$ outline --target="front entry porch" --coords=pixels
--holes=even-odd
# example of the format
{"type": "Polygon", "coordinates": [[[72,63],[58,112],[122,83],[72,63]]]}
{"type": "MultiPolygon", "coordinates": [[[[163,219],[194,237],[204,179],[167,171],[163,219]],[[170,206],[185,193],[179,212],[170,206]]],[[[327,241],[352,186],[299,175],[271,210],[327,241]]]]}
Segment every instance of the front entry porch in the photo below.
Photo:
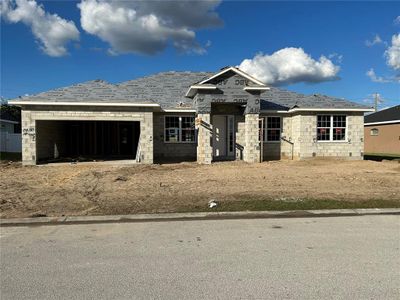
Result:
{"type": "Polygon", "coordinates": [[[213,161],[238,160],[243,160],[251,163],[260,162],[260,152],[259,127],[259,114],[231,115],[221,115],[201,114],[199,113],[196,118],[197,138],[197,163],[209,164],[213,161]]]}

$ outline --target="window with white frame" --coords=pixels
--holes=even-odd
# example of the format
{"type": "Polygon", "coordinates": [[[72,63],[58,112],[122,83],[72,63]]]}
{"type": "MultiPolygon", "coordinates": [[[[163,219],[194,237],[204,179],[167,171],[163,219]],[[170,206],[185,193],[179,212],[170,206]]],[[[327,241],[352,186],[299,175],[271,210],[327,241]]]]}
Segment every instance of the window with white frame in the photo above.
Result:
{"type": "Polygon", "coordinates": [[[280,141],[281,133],[281,117],[277,116],[269,116],[265,118],[265,128],[264,141],[268,142],[275,141],[280,141]]]}
{"type": "Polygon", "coordinates": [[[195,132],[194,117],[190,116],[165,116],[165,142],[175,142],[186,143],[195,142],[195,132]]]}
{"type": "Polygon", "coordinates": [[[379,129],[375,128],[374,128],[370,130],[370,135],[373,136],[378,136],[379,134],[379,129]]]}
{"type": "Polygon", "coordinates": [[[346,115],[317,115],[317,141],[344,141],[346,138],[346,115]]]}

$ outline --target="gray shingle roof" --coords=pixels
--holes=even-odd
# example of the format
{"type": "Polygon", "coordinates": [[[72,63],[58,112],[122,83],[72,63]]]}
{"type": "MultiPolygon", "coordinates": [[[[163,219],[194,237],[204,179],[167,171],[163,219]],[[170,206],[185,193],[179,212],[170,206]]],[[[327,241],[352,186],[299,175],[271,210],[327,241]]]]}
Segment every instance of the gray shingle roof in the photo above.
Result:
{"type": "Polygon", "coordinates": [[[313,95],[306,95],[293,92],[281,89],[271,87],[268,91],[264,92],[261,96],[261,110],[287,110],[293,108],[346,108],[355,109],[359,108],[362,109],[369,108],[367,106],[353,102],[342,99],[317,94],[313,95]]]}
{"type": "Polygon", "coordinates": [[[117,86],[123,87],[129,90],[130,94],[133,99],[149,99],[158,103],[163,109],[180,108],[191,108],[193,100],[185,97],[185,95],[190,86],[208,77],[212,76],[213,72],[164,72],[153,75],[121,83],[117,86]]]}
{"type": "MultiPolygon", "coordinates": [[[[184,108],[193,108],[192,104],[193,100],[185,97],[186,92],[190,86],[203,80],[213,75],[213,72],[173,72],[164,72],[116,84],[112,84],[102,80],[95,80],[77,84],[70,86],[56,89],[30,96],[22,97],[22,100],[49,102],[99,102],[103,103],[124,102],[145,104],[148,103],[158,103],[163,109],[184,108]]],[[[272,88],[261,95],[261,110],[267,110],[272,109],[287,110],[294,107],[301,108],[369,108],[363,105],[341,99],[320,95],[305,95],[276,88],[272,88]]]]}
{"type": "Polygon", "coordinates": [[[384,122],[399,120],[400,120],[400,105],[399,105],[388,108],[365,116],[364,121],[365,123],[384,122]]]}
{"type": "Polygon", "coordinates": [[[67,87],[59,88],[38,94],[25,97],[22,98],[23,100],[51,102],[126,102],[149,103],[155,103],[148,99],[139,101],[131,97],[128,89],[121,88],[115,85],[102,80],[94,80],[72,85],[67,87]]]}

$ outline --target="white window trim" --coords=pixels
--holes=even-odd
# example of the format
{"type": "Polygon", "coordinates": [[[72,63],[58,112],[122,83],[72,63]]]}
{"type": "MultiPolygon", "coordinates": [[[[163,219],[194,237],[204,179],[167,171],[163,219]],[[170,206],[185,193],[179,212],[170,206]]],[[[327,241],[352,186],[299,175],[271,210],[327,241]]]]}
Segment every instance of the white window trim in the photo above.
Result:
{"type": "Polygon", "coordinates": [[[264,116],[264,141],[262,142],[270,144],[276,144],[281,143],[282,131],[282,125],[283,125],[282,121],[282,117],[281,116],[277,116],[271,115],[269,116],[264,116]],[[275,117],[280,118],[279,138],[279,140],[277,141],[271,141],[267,140],[267,122],[267,118],[269,118],[270,117],[275,117]]]}
{"type": "Polygon", "coordinates": [[[379,128],[376,128],[374,127],[370,129],[370,136],[379,136],[379,128]],[[376,134],[372,134],[374,130],[375,131],[378,132],[376,134]]]}
{"type": "Polygon", "coordinates": [[[315,129],[316,138],[315,138],[317,143],[348,143],[348,115],[340,114],[320,114],[316,115],[316,131],[315,129]],[[333,140],[333,116],[345,116],[346,125],[345,128],[345,139],[343,140],[333,140]],[[329,129],[330,131],[330,140],[318,140],[318,116],[330,116],[330,123],[331,125],[329,129]]]}
{"type": "Polygon", "coordinates": [[[164,136],[164,143],[171,144],[193,144],[197,143],[197,138],[196,129],[194,129],[195,140],[193,141],[182,141],[182,117],[191,117],[195,119],[195,116],[191,115],[165,115],[164,118],[163,134],[164,136]],[[179,124],[178,131],[179,141],[166,141],[166,118],[168,117],[178,117],[179,119],[179,124]]]}

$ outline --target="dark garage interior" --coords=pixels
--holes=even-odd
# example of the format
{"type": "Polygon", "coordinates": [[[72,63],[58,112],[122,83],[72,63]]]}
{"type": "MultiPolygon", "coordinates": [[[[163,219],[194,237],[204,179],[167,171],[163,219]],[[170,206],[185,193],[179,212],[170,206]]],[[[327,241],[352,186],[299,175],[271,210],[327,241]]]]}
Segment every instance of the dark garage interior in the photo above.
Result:
{"type": "Polygon", "coordinates": [[[135,159],[136,157],[140,134],[140,122],[135,121],[37,121],[36,128],[36,144],[38,161],[77,161],[106,160],[135,159]]]}

